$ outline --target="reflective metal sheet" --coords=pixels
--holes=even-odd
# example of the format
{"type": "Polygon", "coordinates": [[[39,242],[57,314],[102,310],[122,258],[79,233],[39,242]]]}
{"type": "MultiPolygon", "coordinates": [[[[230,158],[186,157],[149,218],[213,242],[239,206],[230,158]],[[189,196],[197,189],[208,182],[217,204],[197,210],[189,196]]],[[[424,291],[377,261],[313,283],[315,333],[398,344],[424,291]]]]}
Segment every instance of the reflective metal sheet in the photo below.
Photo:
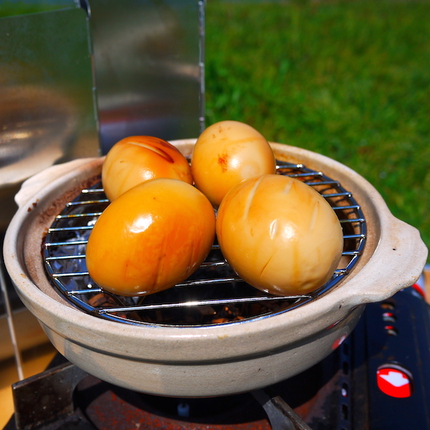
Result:
{"type": "Polygon", "coordinates": [[[116,141],[126,136],[137,134],[155,135],[168,140],[195,137],[199,134],[203,125],[203,65],[204,1],[192,0],[124,0],[120,2],[113,0],[89,0],[89,9],[95,69],[95,80],[100,121],[100,135],[103,152],[107,151],[116,141]]]}
{"type": "Polygon", "coordinates": [[[0,52],[0,199],[2,207],[0,214],[1,228],[8,221],[15,211],[13,196],[20,182],[55,163],[81,157],[94,156],[100,153],[97,132],[97,124],[94,108],[92,63],[90,55],[88,21],[84,9],[73,7],[54,11],[5,17],[0,19],[0,37],[2,42],[0,52]]]}
{"type": "MultiPolygon", "coordinates": [[[[60,0],[49,2],[50,11],[13,16],[13,7],[6,10],[11,16],[0,18],[0,35],[2,42],[0,53],[0,200],[2,207],[0,214],[0,228],[5,227],[16,209],[12,198],[22,181],[54,163],[106,153],[115,142],[124,137],[135,134],[150,134],[169,140],[196,137],[204,127],[204,0],[60,0]]],[[[18,12],[36,4],[42,7],[43,2],[24,2],[19,7],[18,12]]]]}

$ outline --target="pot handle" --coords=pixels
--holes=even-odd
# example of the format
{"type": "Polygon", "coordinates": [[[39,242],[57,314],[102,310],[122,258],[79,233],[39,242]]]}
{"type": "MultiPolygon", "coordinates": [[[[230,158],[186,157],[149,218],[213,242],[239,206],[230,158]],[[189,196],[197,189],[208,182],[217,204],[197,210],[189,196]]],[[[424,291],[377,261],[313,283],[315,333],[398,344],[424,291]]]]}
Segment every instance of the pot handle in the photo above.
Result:
{"type": "Polygon", "coordinates": [[[30,199],[34,199],[35,195],[49,184],[61,177],[74,170],[79,169],[80,166],[85,164],[92,160],[96,160],[96,158],[80,158],[82,159],[77,159],[61,164],[51,166],[32,176],[23,182],[19,191],[15,196],[15,201],[19,207],[24,206],[30,199]]]}
{"type": "Polygon", "coordinates": [[[428,250],[416,228],[396,218],[389,213],[389,217],[381,222],[381,236],[377,247],[371,258],[355,277],[344,286],[349,285],[348,292],[354,296],[349,298],[349,304],[357,305],[382,301],[392,296],[397,292],[416,283],[422,274],[428,255],[428,250]]]}

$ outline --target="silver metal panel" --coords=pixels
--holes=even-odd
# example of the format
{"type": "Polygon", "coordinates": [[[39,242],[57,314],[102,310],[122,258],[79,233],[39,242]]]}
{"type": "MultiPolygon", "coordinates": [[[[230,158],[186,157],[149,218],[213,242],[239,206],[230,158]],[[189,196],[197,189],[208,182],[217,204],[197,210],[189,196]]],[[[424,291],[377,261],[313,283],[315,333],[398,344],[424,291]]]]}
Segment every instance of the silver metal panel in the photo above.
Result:
{"type": "Polygon", "coordinates": [[[0,215],[0,227],[5,227],[16,209],[13,197],[22,181],[49,166],[55,163],[81,157],[94,156],[100,153],[97,132],[97,125],[94,108],[92,63],[90,54],[88,22],[85,11],[74,6],[54,11],[7,17],[0,19],[0,197],[1,206],[0,215]]]}
{"type": "Polygon", "coordinates": [[[88,4],[93,47],[98,106],[100,122],[100,135],[103,152],[107,151],[115,142],[124,137],[135,134],[154,135],[168,140],[195,137],[199,134],[203,126],[203,67],[204,1],[191,0],[90,0],[88,4]]]}
{"type": "MultiPolygon", "coordinates": [[[[0,143],[0,229],[5,227],[16,209],[13,197],[23,180],[54,163],[105,153],[118,139],[135,134],[154,135],[168,140],[195,137],[204,129],[204,0],[57,0],[49,4],[57,10],[8,17],[0,19],[0,143]]],[[[42,1],[23,1],[28,4],[44,6],[42,1]]]]}

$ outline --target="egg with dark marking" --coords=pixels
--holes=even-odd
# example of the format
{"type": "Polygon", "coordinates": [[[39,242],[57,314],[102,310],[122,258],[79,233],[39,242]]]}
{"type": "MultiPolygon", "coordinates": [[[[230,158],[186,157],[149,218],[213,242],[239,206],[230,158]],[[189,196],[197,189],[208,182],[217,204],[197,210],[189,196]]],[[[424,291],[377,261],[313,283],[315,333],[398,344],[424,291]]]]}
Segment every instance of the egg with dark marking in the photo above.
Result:
{"type": "Polygon", "coordinates": [[[196,187],[206,195],[215,207],[219,206],[226,193],[234,186],[246,179],[276,172],[276,161],[271,146],[262,134],[249,125],[238,121],[221,121],[206,128],[197,140],[193,152],[191,162],[191,168],[196,187]]]}

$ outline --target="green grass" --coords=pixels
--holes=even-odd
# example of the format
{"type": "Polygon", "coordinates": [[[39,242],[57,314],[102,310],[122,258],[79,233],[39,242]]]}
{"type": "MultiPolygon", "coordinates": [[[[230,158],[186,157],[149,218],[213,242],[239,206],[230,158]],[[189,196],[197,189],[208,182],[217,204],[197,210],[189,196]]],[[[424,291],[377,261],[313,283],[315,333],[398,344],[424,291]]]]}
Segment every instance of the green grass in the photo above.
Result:
{"type": "Polygon", "coordinates": [[[430,15],[430,1],[369,0],[343,1],[235,2],[209,0],[206,9],[206,125],[220,120],[231,119],[246,122],[258,129],[269,140],[301,147],[327,155],[349,166],[370,181],[382,195],[395,216],[418,228],[426,244],[430,247],[430,93],[430,27],[426,18],[430,15]]]}
{"type": "Polygon", "coordinates": [[[32,1],[6,0],[0,0],[0,18],[12,16],[23,15],[42,12],[46,12],[74,6],[72,0],[54,0],[56,1],[48,0],[32,1]]]}

